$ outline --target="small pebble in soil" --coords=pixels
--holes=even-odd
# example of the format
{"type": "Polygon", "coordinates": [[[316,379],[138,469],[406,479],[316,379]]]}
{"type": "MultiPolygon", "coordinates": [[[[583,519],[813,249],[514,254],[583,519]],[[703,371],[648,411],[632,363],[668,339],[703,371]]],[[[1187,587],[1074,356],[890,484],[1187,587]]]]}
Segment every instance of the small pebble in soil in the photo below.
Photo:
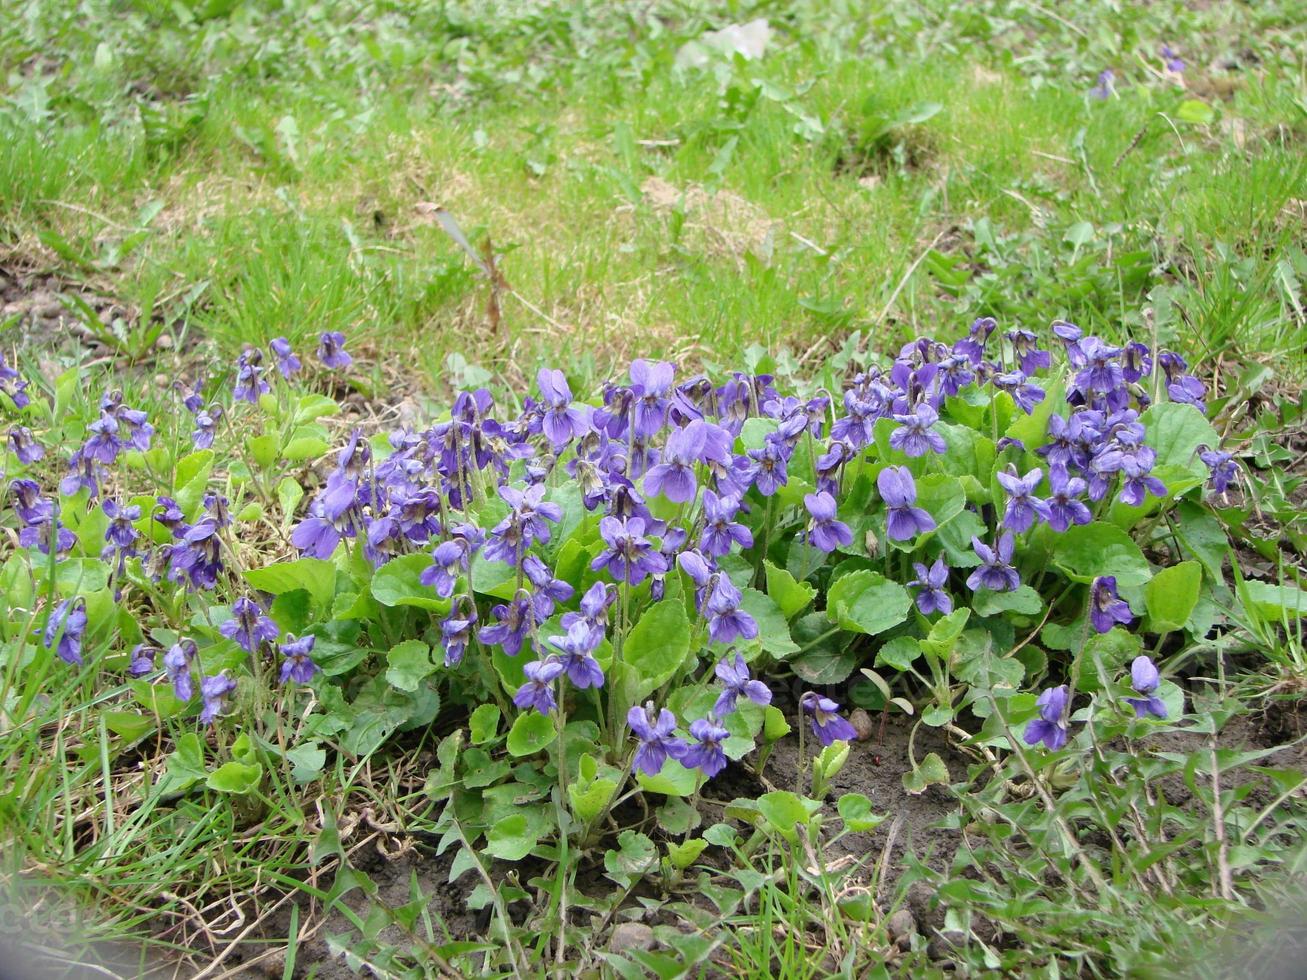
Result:
{"type": "Polygon", "coordinates": [[[874,730],[873,721],[866,710],[858,708],[849,713],[849,721],[857,733],[857,741],[866,741],[871,738],[874,730]]]}
{"type": "Polygon", "coordinates": [[[638,922],[628,922],[619,924],[613,929],[608,945],[609,950],[614,953],[635,950],[651,950],[655,944],[655,939],[653,931],[649,926],[638,922]]]}
{"type": "Polygon", "coordinates": [[[906,951],[910,948],[912,936],[917,932],[917,926],[915,918],[910,910],[906,908],[901,908],[892,914],[886,922],[887,937],[902,950],[906,951]]]}

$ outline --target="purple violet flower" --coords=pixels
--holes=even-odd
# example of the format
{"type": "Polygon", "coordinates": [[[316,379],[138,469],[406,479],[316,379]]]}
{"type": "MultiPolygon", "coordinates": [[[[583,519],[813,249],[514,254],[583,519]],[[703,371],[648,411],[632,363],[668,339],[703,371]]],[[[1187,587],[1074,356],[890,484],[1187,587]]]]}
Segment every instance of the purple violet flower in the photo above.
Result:
{"type": "Polygon", "coordinates": [[[810,691],[803,694],[800,700],[801,711],[809,717],[812,731],[823,746],[829,746],[838,740],[851,741],[857,738],[856,731],[850,722],[839,715],[840,706],[832,700],[810,691]]]}
{"type": "Polygon", "coordinates": [[[687,748],[680,760],[682,765],[688,769],[697,768],[708,778],[713,778],[727,766],[727,759],[721,744],[730,734],[712,714],[704,718],[690,722],[689,731],[695,743],[687,748]]]}
{"type": "Polygon", "coordinates": [[[293,634],[288,634],[288,641],[279,645],[279,652],[283,658],[280,669],[280,678],[283,683],[294,682],[307,685],[321,669],[310,656],[317,638],[313,635],[308,635],[295,639],[293,634]]]}
{"type": "Polygon", "coordinates": [[[47,650],[54,650],[59,658],[67,664],[79,666],[83,664],[82,649],[84,636],[88,621],[84,599],[78,598],[60,601],[51,613],[44,630],[43,644],[47,650]]]}
{"type": "Polygon", "coordinates": [[[1218,450],[1213,450],[1206,446],[1199,446],[1199,457],[1209,470],[1208,487],[1215,493],[1224,494],[1232,483],[1236,482],[1238,475],[1238,465],[1233,459],[1232,454],[1218,450]]]}
{"type": "Polygon", "coordinates": [[[210,448],[212,446],[218,421],[222,418],[223,412],[221,406],[213,405],[206,410],[198,410],[194,416],[194,429],[192,433],[193,447],[198,450],[210,448]]]}
{"type": "Polygon", "coordinates": [[[1168,710],[1165,704],[1155,693],[1160,684],[1160,675],[1157,667],[1147,655],[1140,655],[1133,660],[1131,667],[1132,688],[1144,697],[1138,699],[1130,698],[1125,699],[1135,710],[1137,719],[1151,715],[1163,720],[1168,717],[1168,710]]]}
{"type": "Polygon", "coordinates": [[[202,701],[202,708],[198,720],[203,724],[213,724],[226,708],[230,696],[236,689],[236,682],[228,676],[225,670],[216,675],[207,677],[201,681],[200,690],[202,701]]]}
{"type": "Polygon", "coordinates": [[[915,505],[917,494],[914,478],[906,466],[888,466],[877,475],[877,485],[880,495],[887,506],[887,534],[890,539],[902,541],[914,538],[917,534],[931,531],[936,528],[936,523],[930,513],[915,505]]]}
{"type": "Polygon", "coordinates": [[[1050,469],[1050,483],[1052,492],[1047,502],[1049,513],[1047,522],[1052,529],[1059,533],[1065,532],[1072,524],[1081,525],[1091,523],[1092,513],[1086,504],[1078,498],[1086,491],[1085,480],[1067,476],[1066,471],[1053,465],[1050,469]]]}
{"type": "Polygon", "coordinates": [[[262,375],[262,352],[254,347],[243,352],[238,356],[236,384],[233,389],[233,396],[236,400],[245,401],[251,404],[257,404],[259,396],[272,390],[262,375]]]}
{"type": "Polygon", "coordinates": [[[603,687],[605,675],[593,655],[604,635],[583,622],[574,622],[565,636],[549,636],[546,641],[564,654],[560,660],[571,683],[579,689],[603,687]]]}
{"type": "Polygon", "coordinates": [[[25,393],[29,383],[20,377],[19,373],[16,369],[9,367],[2,352],[0,352],[0,392],[7,396],[18,410],[25,409],[30,403],[30,397],[25,393]]]}
{"type": "Polygon", "coordinates": [[[344,350],[345,338],[343,333],[337,332],[324,332],[320,335],[317,355],[322,364],[332,370],[341,370],[349,367],[353,361],[353,357],[344,350]]]}
{"type": "Polygon", "coordinates": [[[787,456],[785,446],[773,433],[766,438],[763,446],[759,449],[748,451],[747,456],[754,463],[753,482],[762,496],[769,497],[775,494],[780,488],[788,483],[787,456]]]}
{"type": "Polygon", "coordinates": [[[1115,624],[1128,625],[1134,618],[1129,605],[1118,596],[1116,578],[1112,576],[1100,576],[1094,580],[1091,589],[1090,618],[1093,627],[1099,634],[1109,632],[1115,624]]]}
{"type": "Polygon", "coordinates": [[[728,644],[740,639],[752,640],[758,636],[758,626],[753,617],[741,608],[742,595],[737,587],[723,574],[719,574],[703,606],[703,612],[708,622],[710,642],[728,644]]]}
{"type": "Polygon", "coordinates": [[[1038,519],[1047,522],[1051,516],[1048,504],[1033,495],[1043,477],[1042,469],[1035,468],[1022,477],[1018,475],[1014,467],[996,473],[998,481],[1009,495],[1003,518],[1003,525],[1015,533],[1022,533],[1030,529],[1038,519]]]}
{"type": "Polygon", "coordinates": [[[524,673],[527,679],[514,695],[513,701],[516,706],[523,709],[533,709],[543,715],[547,715],[557,707],[553,684],[554,680],[565,671],[564,665],[553,657],[542,661],[532,661],[524,664],[524,673]]]}
{"type": "Polygon", "coordinates": [[[173,688],[173,692],[178,701],[187,702],[193,697],[194,692],[191,665],[199,653],[196,644],[191,639],[182,639],[171,647],[164,655],[163,662],[167,677],[173,688]]]}
{"type": "Polygon", "coordinates": [[[804,498],[805,506],[811,517],[806,533],[807,542],[822,551],[829,553],[840,547],[850,545],[853,539],[852,531],[846,524],[836,519],[837,506],[833,496],[825,491],[814,494],[807,494],[804,498]]]}
{"type": "Polygon", "coordinates": [[[953,602],[950,595],[943,589],[948,580],[949,570],[942,555],[928,568],[924,563],[914,562],[913,567],[917,577],[908,583],[908,587],[916,587],[920,589],[916,597],[916,605],[922,614],[929,615],[938,612],[947,615],[953,611],[953,602]]]}
{"type": "Polygon", "coordinates": [[[156,671],[156,659],[160,652],[159,648],[149,643],[142,643],[135,646],[131,652],[131,659],[127,671],[129,677],[140,678],[156,671]]]}
{"type": "Polygon", "coordinates": [[[758,705],[765,706],[771,703],[772,693],[765,683],[751,678],[745,659],[741,654],[736,653],[733,662],[728,656],[716,664],[715,673],[723,685],[723,689],[714,705],[712,712],[717,718],[723,718],[736,710],[736,702],[739,697],[744,697],[758,705]]]}
{"type": "Polygon", "coordinates": [[[676,718],[668,708],[661,708],[655,719],[653,702],[649,702],[644,706],[632,706],[627,715],[628,726],[639,742],[633,761],[633,769],[651,776],[659,774],[668,757],[678,760],[683,759],[688,749],[687,745],[673,735],[676,725],[676,718]]]}
{"type": "Polygon", "coordinates": [[[280,630],[272,620],[265,615],[260,605],[248,597],[238,598],[232,608],[233,617],[219,625],[219,634],[234,641],[249,654],[256,654],[264,642],[272,642],[279,636],[280,630]]]}
{"type": "Polygon", "coordinates": [[[1039,717],[1031,721],[1027,726],[1024,733],[1024,741],[1032,746],[1041,742],[1051,751],[1056,751],[1066,744],[1068,737],[1067,707],[1069,701],[1068,688],[1064,685],[1047,689],[1041,693],[1036,702],[1039,710],[1039,717]]]}
{"type": "Polygon", "coordinates": [[[590,564],[592,571],[606,570],[615,581],[632,585],[637,585],[650,575],[664,574],[667,570],[667,559],[656,550],[644,535],[646,524],[642,518],[636,517],[625,519],[605,516],[600,522],[600,534],[606,546],[590,564]]]}
{"type": "Polygon", "coordinates": [[[638,359],[630,364],[629,375],[632,384],[630,389],[634,400],[634,430],[637,438],[650,439],[660,431],[664,424],[667,407],[666,394],[674,382],[675,368],[671,363],[638,359]]]}
{"type": "Polygon", "coordinates": [[[931,429],[939,419],[939,414],[928,402],[921,402],[910,414],[895,414],[893,418],[901,424],[890,436],[889,443],[892,448],[900,450],[910,457],[920,457],[931,451],[942,454],[948,450],[943,436],[931,429]]]}
{"type": "Polygon", "coordinates": [[[1112,94],[1114,90],[1113,84],[1115,75],[1112,69],[1108,68],[1103,70],[1098,76],[1096,85],[1091,89],[1090,93],[1091,97],[1100,100],[1107,100],[1112,94]]]}
{"type": "Polygon", "coordinates": [[[9,447],[21,464],[30,465],[38,461],[44,457],[45,453],[44,447],[35,440],[30,430],[21,426],[15,426],[9,430],[8,439],[9,447]]]}
{"type": "Polygon", "coordinates": [[[744,550],[753,546],[753,536],[749,529],[734,520],[740,508],[740,498],[731,495],[721,496],[709,489],[705,489],[702,496],[704,528],[699,544],[700,550],[711,557],[721,557],[727,554],[737,545],[744,550]]]}
{"type": "Polygon", "coordinates": [[[441,637],[445,652],[444,665],[448,668],[457,666],[463,660],[477,621],[477,613],[474,603],[469,596],[462,596],[452,604],[450,613],[441,623],[441,637]]]}
{"type": "Polygon", "coordinates": [[[972,538],[973,549],[982,560],[982,564],[974,570],[967,580],[967,586],[976,592],[982,587],[998,592],[1016,590],[1020,585],[1020,576],[1012,564],[1014,549],[1014,535],[1009,531],[1004,531],[998,540],[996,548],[989,547],[976,537],[972,538]]]}
{"type": "Polygon", "coordinates": [[[269,347],[277,362],[277,367],[283,378],[289,379],[292,375],[300,370],[302,366],[300,359],[293,351],[287,339],[283,337],[278,337],[269,342],[269,347]]]}
{"type": "Polygon", "coordinates": [[[544,413],[542,423],[543,432],[555,450],[567,445],[572,439],[581,436],[586,430],[586,421],[582,412],[572,406],[572,394],[562,370],[541,368],[537,375],[537,384],[541,394],[544,413]]]}
{"type": "Polygon", "coordinates": [[[593,630],[598,631],[602,636],[607,624],[607,611],[618,598],[618,592],[615,586],[598,580],[581,596],[579,612],[567,612],[562,617],[561,626],[569,631],[574,623],[583,623],[593,630]]]}
{"type": "Polygon", "coordinates": [[[498,645],[507,656],[516,656],[521,649],[528,631],[534,624],[534,607],[528,595],[521,593],[508,604],[500,604],[493,607],[491,612],[495,622],[480,629],[478,636],[481,642],[490,646],[498,645]]]}

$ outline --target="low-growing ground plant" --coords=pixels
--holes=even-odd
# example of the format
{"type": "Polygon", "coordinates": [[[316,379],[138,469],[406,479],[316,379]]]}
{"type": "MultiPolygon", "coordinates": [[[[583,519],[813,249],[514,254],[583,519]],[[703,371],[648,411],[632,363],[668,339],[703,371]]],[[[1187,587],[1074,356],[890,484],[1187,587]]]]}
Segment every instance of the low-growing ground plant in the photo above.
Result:
{"type": "MultiPolygon", "coordinates": [[[[456,880],[476,880],[467,904],[489,911],[494,947],[456,942],[435,955],[521,975],[598,960],[625,976],[722,959],[703,908],[682,901],[679,918],[704,930],[664,936],[673,953],[596,951],[594,940],[656,881],[665,901],[694,876],[720,917],[750,909],[822,926],[826,952],[841,972],[866,968],[858,935],[889,925],[881,889],[821,858],[836,816],[844,834],[873,831],[888,815],[860,792],[827,801],[858,733],[845,714],[851,705],[912,716],[904,790],[914,795],[956,779],[938,753],[914,751],[918,728],[942,729],[977,758],[957,819],[965,841],[948,871],[920,864],[901,882],[933,881],[951,910],[943,932],[977,968],[1013,967],[1023,956],[976,927],[980,915],[1028,943],[1054,934],[1081,967],[1159,962],[1173,949],[1168,923],[1225,909],[1190,897],[1203,871],[1221,902],[1288,851],[1296,819],[1279,808],[1301,789],[1301,773],[1262,766],[1279,790],[1269,805],[1221,785],[1222,772],[1269,758],[1276,749],[1239,752],[1215,741],[1233,706],[1224,676],[1185,695],[1180,670],[1200,649],[1272,641],[1286,653],[1287,683],[1302,684],[1299,586],[1225,578],[1228,543],[1219,505],[1245,478],[1206,415],[1209,393],[1178,354],[1135,341],[1118,347],[1060,320],[1042,335],[980,318],[954,343],[924,337],[831,387],[782,388],[762,364],[724,377],[680,376],[670,362],[639,360],[590,400],[576,399],[564,371],[542,368],[532,391],[505,411],[487,389],[463,391],[431,426],[385,430],[353,426],[332,450],[333,389],[357,367],[341,333],[325,332],[312,353],[281,339],[241,353],[229,384],[177,380],[175,413],[150,418],[112,389],[85,423],[77,373],[43,384],[3,365],[13,551],[4,565],[4,714],[34,752],[99,752],[106,798],[115,765],[163,748],[128,791],[133,802],[89,819],[12,792],[5,806],[45,805],[71,849],[110,860],[127,830],[160,819],[182,834],[197,811],[165,807],[196,793],[224,799],[233,832],[294,820],[323,773],[357,772],[418,742],[434,749],[406,830],[427,833],[456,880]],[[104,704],[97,746],[68,737],[43,704],[104,704]],[[1144,894],[1163,907],[1123,950],[1102,937],[1103,919],[1138,914],[1144,894]],[[778,788],[764,774],[770,750],[793,731],[799,740],[795,784],[778,788]],[[1163,806],[1151,783],[1181,774],[1209,814],[1163,806]],[[706,805],[714,781],[733,768],[753,779],[755,794],[706,805]],[[1203,749],[1140,752],[1167,732],[1208,738],[1203,749]],[[744,889],[713,890],[708,870],[726,862],[744,889]],[[598,867],[610,884],[585,888],[581,871],[598,867]],[[994,847],[1021,855],[992,873],[994,847]],[[1063,920],[1057,890],[1085,914],[1063,920]]],[[[344,857],[331,801],[321,799],[313,861],[344,857]]],[[[364,927],[365,953],[402,972],[418,968],[364,927]]],[[[770,941],[728,953],[737,962],[778,955],[770,941]]]]}

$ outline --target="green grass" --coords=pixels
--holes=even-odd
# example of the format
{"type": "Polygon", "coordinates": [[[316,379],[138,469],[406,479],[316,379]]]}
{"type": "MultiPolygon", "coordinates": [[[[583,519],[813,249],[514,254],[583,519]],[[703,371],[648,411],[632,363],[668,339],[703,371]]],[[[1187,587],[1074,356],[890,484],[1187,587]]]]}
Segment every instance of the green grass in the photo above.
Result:
{"type": "MultiPolygon", "coordinates": [[[[648,9],[601,3],[370,4],[359,0],[244,4],[30,0],[0,23],[0,264],[56,271],[61,281],[160,315],[184,356],[155,358],[147,321],[132,325],[110,370],[128,366],[129,402],[155,408],[170,395],[155,379],[233,358],[243,345],[340,329],[377,364],[367,394],[441,394],[475,376],[522,395],[537,363],[560,364],[585,389],[637,355],[731,366],[758,349],[819,365],[858,331],[862,345],[883,353],[921,332],[951,337],[978,315],[1039,330],[1061,317],[1108,336],[1157,338],[1188,353],[1203,377],[1235,381],[1249,364],[1263,364],[1289,392],[1306,380],[1307,98],[1301,13],[1296,3],[1041,5],[1019,2],[661,2],[648,9]],[[766,57],[687,72],[674,67],[677,48],[701,30],[766,15],[777,32],[766,57]],[[510,289],[498,325],[487,315],[488,283],[453,241],[414,207],[422,201],[446,206],[477,247],[491,241],[510,289]],[[1160,43],[1183,47],[1185,87],[1158,75],[1160,43]],[[1117,70],[1119,94],[1101,103],[1087,94],[1101,68],[1117,70]]],[[[312,885],[310,803],[276,772],[257,837],[243,836],[231,811],[187,802],[123,820],[103,768],[102,692],[17,670],[32,646],[12,639],[5,656],[2,821],[12,838],[10,861],[98,903],[100,935],[157,934],[161,866],[199,909],[216,918],[223,895],[271,885],[338,895],[349,881],[312,885]]],[[[791,868],[764,889],[732,956],[740,972],[805,976],[809,951],[798,940],[823,914],[791,868]]],[[[318,784],[329,824],[360,799],[393,816],[413,817],[421,806],[342,767],[318,784]]],[[[26,362],[67,368],[85,351],[41,338],[21,345],[26,362]]],[[[1302,642],[1265,628],[1287,676],[1301,675],[1302,642]]],[[[0,324],[0,348],[19,345],[14,324],[0,324]]],[[[162,944],[185,948],[190,936],[163,930],[162,944]]],[[[162,752],[141,746],[143,765],[162,752]]]]}
{"type": "Polygon", "coordinates": [[[1304,185],[1302,78],[1288,46],[1293,19],[1285,11],[1128,11],[1080,20],[1049,40],[1015,41],[1009,26],[1025,5],[994,3],[963,13],[942,5],[873,4],[828,17],[821,7],[734,9],[730,16],[771,15],[780,34],[765,60],[688,73],[672,67],[678,45],[725,14],[676,8],[659,34],[651,18],[543,5],[497,12],[401,14],[336,3],[263,14],[241,5],[231,15],[183,26],[171,9],[142,5],[125,21],[34,4],[32,18],[9,26],[5,60],[16,75],[0,158],[0,226],[18,253],[38,257],[51,232],[86,257],[130,232],[146,202],[162,204],[142,244],[98,279],[129,302],[148,290],[179,295],[207,283],[191,321],[229,355],[243,343],[334,328],[373,338],[399,358],[420,351],[418,387],[438,387],[446,355],[524,370],[567,343],[591,353],[596,375],[640,352],[726,359],[752,344],[805,350],[857,328],[890,339],[991,314],[1039,327],[1058,315],[1116,335],[1147,330],[1140,310],[1152,305],[1162,338],[1206,357],[1269,355],[1300,377],[1303,340],[1301,219],[1285,218],[1304,185]],[[475,240],[491,236],[509,284],[545,316],[509,300],[498,337],[485,319],[485,287],[452,242],[413,211],[419,200],[444,204],[475,240]],[[1210,123],[1183,122],[1184,91],[1157,76],[1150,46],[1183,35],[1195,91],[1223,81],[1229,101],[1207,95],[1210,123]],[[1241,74],[1205,68],[1242,37],[1256,37],[1263,67],[1241,74]],[[1086,98],[1094,73],[1108,64],[1125,80],[1107,103],[1086,98]],[[671,185],[669,206],[655,208],[639,188],[652,177],[671,185]],[[23,57],[35,49],[62,68],[47,75],[24,74],[23,57]],[[884,126],[930,103],[938,110],[918,124],[884,126]]]}

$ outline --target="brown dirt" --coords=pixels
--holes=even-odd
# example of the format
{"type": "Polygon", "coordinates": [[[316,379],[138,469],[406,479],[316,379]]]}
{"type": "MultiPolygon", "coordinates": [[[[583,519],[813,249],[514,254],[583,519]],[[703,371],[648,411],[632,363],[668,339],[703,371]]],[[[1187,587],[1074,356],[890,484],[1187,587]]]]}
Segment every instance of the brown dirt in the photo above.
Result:
{"type": "Polygon", "coordinates": [[[13,328],[18,332],[18,341],[46,349],[72,339],[93,349],[104,347],[102,343],[78,315],[68,309],[61,297],[76,295],[93,309],[106,329],[117,319],[130,321],[134,314],[112,297],[74,283],[33,263],[12,258],[0,262],[0,324],[14,320],[13,328]]]}

